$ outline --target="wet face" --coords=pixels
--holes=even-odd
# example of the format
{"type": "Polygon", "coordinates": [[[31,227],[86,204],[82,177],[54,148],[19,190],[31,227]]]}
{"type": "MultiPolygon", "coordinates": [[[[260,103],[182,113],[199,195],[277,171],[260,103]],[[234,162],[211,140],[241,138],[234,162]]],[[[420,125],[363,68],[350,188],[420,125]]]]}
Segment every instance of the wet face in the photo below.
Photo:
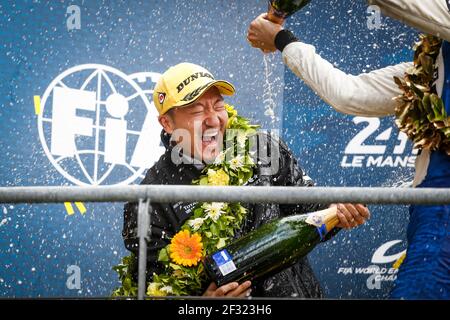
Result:
{"type": "Polygon", "coordinates": [[[224,105],[224,101],[219,91],[215,86],[208,90],[198,99],[195,102],[188,106],[173,109],[165,115],[160,116],[159,120],[166,132],[173,135],[173,137],[182,148],[184,153],[194,157],[206,163],[212,162],[221,151],[223,139],[228,119],[228,115],[224,105]]]}

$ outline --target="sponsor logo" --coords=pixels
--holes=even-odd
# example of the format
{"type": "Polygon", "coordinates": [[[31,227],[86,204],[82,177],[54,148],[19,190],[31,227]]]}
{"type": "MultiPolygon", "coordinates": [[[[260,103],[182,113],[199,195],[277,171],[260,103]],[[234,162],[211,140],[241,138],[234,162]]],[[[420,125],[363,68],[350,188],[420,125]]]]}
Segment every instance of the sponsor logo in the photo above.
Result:
{"type": "Polygon", "coordinates": [[[367,123],[367,125],[350,140],[345,149],[341,162],[341,167],[346,168],[388,167],[414,167],[417,153],[417,149],[410,152],[406,152],[408,139],[406,135],[401,132],[395,134],[392,132],[398,132],[392,126],[379,133],[380,127],[380,120],[377,118],[355,117],[353,120],[354,124],[367,123]],[[396,138],[395,145],[392,151],[387,147],[393,143],[393,138],[396,138]]]}
{"type": "Polygon", "coordinates": [[[161,105],[162,105],[165,99],[166,95],[165,93],[158,93],[158,100],[161,105]]]}
{"type": "Polygon", "coordinates": [[[164,149],[160,145],[160,127],[156,121],[157,113],[151,98],[153,91],[141,89],[153,87],[160,75],[156,73],[144,72],[129,75],[109,66],[97,64],[87,64],[73,67],[56,76],[43,94],[38,115],[38,130],[41,143],[45,153],[52,164],[60,174],[76,185],[120,185],[133,183],[137,178],[141,178],[144,171],[156,161],[164,149]]]}
{"type": "Polygon", "coordinates": [[[180,83],[177,87],[178,93],[180,93],[184,88],[186,86],[192,81],[192,82],[199,78],[203,77],[207,77],[212,79],[213,81],[214,79],[214,78],[211,74],[204,72],[198,72],[196,73],[191,75],[180,83]]]}
{"type": "Polygon", "coordinates": [[[185,96],[182,100],[183,101],[190,101],[196,98],[202,91],[202,90],[206,88],[209,84],[207,84],[205,85],[200,87],[196,89],[190,93],[185,96]]]}

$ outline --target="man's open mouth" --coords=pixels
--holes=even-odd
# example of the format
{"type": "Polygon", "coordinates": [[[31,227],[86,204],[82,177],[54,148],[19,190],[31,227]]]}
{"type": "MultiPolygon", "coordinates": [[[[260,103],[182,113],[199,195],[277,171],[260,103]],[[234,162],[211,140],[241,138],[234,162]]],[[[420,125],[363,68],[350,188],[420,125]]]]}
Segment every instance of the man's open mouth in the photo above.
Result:
{"type": "Polygon", "coordinates": [[[208,129],[203,132],[202,138],[202,142],[204,146],[215,144],[216,144],[219,138],[219,133],[221,132],[217,129],[208,129]]]}

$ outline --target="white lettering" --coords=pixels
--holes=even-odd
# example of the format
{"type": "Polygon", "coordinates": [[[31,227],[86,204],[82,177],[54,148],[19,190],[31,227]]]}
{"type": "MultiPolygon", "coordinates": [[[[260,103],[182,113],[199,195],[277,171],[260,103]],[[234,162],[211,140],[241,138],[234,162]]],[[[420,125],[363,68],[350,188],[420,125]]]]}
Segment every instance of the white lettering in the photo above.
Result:
{"type": "Polygon", "coordinates": [[[82,135],[92,137],[93,121],[94,120],[75,116],[78,109],[95,111],[96,105],[96,93],[88,91],[67,88],[55,87],[53,90],[53,106],[52,110],[53,118],[52,130],[51,151],[52,155],[71,157],[76,153],[75,139],[75,135],[82,135]]]}

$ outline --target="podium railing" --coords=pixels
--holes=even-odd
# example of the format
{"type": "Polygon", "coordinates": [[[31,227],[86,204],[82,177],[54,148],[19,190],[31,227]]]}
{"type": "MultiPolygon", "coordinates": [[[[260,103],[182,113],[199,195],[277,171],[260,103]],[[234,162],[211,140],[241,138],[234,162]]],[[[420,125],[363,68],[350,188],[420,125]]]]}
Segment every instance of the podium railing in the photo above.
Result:
{"type": "Polygon", "coordinates": [[[81,187],[40,186],[30,187],[0,187],[0,203],[43,203],[82,202],[138,202],[138,229],[139,245],[138,290],[138,299],[143,299],[145,294],[145,276],[147,257],[147,242],[151,236],[151,224],[149,212],[152,203],[168,203],[201,201],[202,202],[213,202],[276,203],[294,204],[299,203],[353,203],[376,204],[392,204],[396,205],[407,204],[437,205],[450,204],[450,188],[386,188],[338,187],[313,187],[231,186],[222,187],[214,186],[157,185],[140,185],[138,186],[115,186],[81,187]]]}

